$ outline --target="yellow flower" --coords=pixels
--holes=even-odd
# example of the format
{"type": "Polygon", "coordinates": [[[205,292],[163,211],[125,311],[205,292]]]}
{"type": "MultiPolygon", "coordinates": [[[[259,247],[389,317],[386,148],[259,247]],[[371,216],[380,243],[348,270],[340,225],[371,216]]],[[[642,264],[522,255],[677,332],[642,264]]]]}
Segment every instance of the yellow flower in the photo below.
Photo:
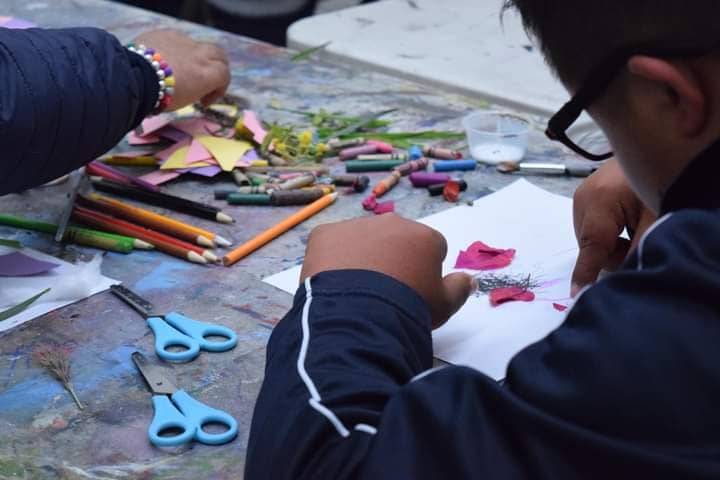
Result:
{"type": "Polygon", "coordinates": [[[244,126],[244,122],[242,118],[238,119],[235,125],[235,128],[236,132],[239,132],[243,130],[244,126]]]}
{"type": "Polygon", "coordinates": [[[329,150],[327,144],[323,143],[319,143],[315,146],[316,154],[319,157],[324,156],[329,150]]]}
{"type": "Polygon", "coordinates": [[[299,141],[301,145],[309,145],[312,141],[313,134],[309,131],[303,131],[299,136],[299,141]]]}
{"type": "Polygon", "coordinates": [[[275,152],[281,155],[285,155],[287,152],[287,148],[285,143],[279,142],[275,144],[275,152]]]}

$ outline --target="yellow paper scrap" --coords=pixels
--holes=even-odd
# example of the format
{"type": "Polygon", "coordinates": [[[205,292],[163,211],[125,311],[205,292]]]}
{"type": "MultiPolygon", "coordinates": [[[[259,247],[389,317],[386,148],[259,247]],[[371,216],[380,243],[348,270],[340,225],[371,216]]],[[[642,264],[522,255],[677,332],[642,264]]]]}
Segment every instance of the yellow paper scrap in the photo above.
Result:
{"type": "Polygon", "coordinates": [[[189,164],[185,164],[185,158],[189,150],[189,146],[185,146],[178,149],[165,161],[159,169],[163,170],[195,168],[210,166],[212,163],[204,162],[197,162],[189,164]]]}
{"type": "Polygon", "coordinates": [[[199,136],[195,137],[213,156],[217,161],[222,170],[227,171],[232,171],[235,167],[238,161],[244,156],[246,152],[253,147],[249,142],[210,136],[199,136]]]}

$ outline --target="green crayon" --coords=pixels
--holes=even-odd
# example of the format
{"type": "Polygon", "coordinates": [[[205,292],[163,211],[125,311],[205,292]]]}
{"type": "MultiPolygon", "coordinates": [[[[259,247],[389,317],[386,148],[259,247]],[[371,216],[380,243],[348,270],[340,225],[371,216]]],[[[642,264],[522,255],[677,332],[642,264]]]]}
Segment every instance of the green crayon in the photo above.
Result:
{"type": "Polygon", "coordinates": [[[346,170],[348,173],[353,172],[365,172],[386,171],[390,171],[404,163],[403,161],[394,161],[390,160],[384,161],[372,161],[352,160],[345,162],[346,170]]]}
{"type": "Polygon", "coordinates": [[[267,194],[243,194],[233,193],[228,195],[226,199],[228,204],[235,205],[271,205],[271,195],[267,194]]]}

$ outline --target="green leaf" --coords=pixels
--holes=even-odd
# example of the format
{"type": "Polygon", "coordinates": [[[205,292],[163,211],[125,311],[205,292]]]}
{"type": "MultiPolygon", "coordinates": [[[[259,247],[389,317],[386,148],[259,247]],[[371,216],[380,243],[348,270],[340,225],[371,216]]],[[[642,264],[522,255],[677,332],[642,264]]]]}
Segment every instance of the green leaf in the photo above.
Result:
{"type": "Polygon", "coordinates": [[[290,57],[291,62],[296,62],[304,60],[311,56],[315,53],[324,49],[333,42],[328,41],[328,42],[318,46],[305,49],[290,57]]]}
{"type": "Polygon", "coordinates": [[[26,309],[42,296],[52,289],[48,288],[43,291],[32,297],[4,311],[0,312],[0,322],[14,316],[20,313],[26,309]]]}
{"type": "Polygon", "coordinates": [[[22,248],[22,244],[19,241],[15,240],[4,239],[0,239],[0,246],[4,246],[14,248],[22,248]]]}

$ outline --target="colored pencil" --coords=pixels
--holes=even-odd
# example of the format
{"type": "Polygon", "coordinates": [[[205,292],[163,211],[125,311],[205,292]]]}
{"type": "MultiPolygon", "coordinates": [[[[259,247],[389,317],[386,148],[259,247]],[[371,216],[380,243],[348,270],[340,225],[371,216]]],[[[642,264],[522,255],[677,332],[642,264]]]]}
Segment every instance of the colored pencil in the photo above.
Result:
{"type": "Polygon", "coordinates": [[[204,204],[179,197],[159,192],[154,192],[145,190],[132,186],[120,184],[105,180],[101,180],[92,182],[96,189],[121,196],[145,202],[150,204],[196,216],[213,220],[223,223],[234,223],[233,219],[216,207],[204,204]]]}
{"type": "Polygon", "coordinates": [[[102,210],[116,216],[169,235],[179,239],[200,245],[205,247],[214,248],[216,244],[212,241],[216,236],[214,233],[201,229],[172,218],[158,214],[148,210],[133,206],[115,199],[103,196],[96,193],[91,193],[86,196],[91,200],[95,201],[102,210]]]}
{"type": "Polygon", "coordinates": [[[125,235],[134,235],[139,238],[152,244],[159,250],[163,252],[195,263],[205,264],[209,261],[202,255],[194,251],[195,246],[188,244],[184,247],[179,244],[180,241],[164,235],[132,224],[80,206],[76,206],[73,212],[73,217],[82,222],[94,227],[125,235]]]}
{"type": "Polygon", "coordinates": [[[115,155],[109,157],[101,158],[102,162],[108,165],[123,166],[157,166],[158,160],[156,157],[150,156],[123,157],[122,155],[115,155]]]}
{"type": "Polygon", "coordinates": [[[150,238],[149,242],[153,244],[153,240],[158,240],[167,243],[173,244],[183,249],[192,251],[204,257],[209,261],[215,263],[220,260],[212,252],[204,248],[184,241],[148,228],[141,226],[131,222],[122,220],[112,216],[101,213],[102,205],[84,197],[79,200],[90,208],[86,209],[97,215],[101,215],[114,222],[122,222],[126,228],[136,231],[135,235],[150,238]]]}
{"type": "Polygon", "coordinates": [[[263,232],[254,238],[228,253],[223,258],[223,263],[227,266],[231,265],[250,254],[281,235],[319,212],[334,202],[337,197],[337,192],[324,196],[277,224],[263,232]]]}
{"type": "MultiPolygon", "coordinates": [[[[69,226],[66,231],[63,241],[69,241],[81,245],[122,253],[129,253],[136,249],[153,249],[153,245],[136,238],[73,226],[69,226]]],[[[1,214],[0,217],[0,225],[4,225],[26,230],[36,231],[44,233],[53,234],[57,231],[57,225],[49,223],[8,215],[1,214]]]]}
{"type": "Polygon", "coordinates": [[[102,177],[106,177],[110,180],[115,181],[120,181],[118,183],[134,185],[140,188],[156,192],[160,190],[158,186],[152,184],[142,179],[129,175],[99,161],[93,161],[86,165],[86,173],[89,175],[98,175],[102,177]]]}

